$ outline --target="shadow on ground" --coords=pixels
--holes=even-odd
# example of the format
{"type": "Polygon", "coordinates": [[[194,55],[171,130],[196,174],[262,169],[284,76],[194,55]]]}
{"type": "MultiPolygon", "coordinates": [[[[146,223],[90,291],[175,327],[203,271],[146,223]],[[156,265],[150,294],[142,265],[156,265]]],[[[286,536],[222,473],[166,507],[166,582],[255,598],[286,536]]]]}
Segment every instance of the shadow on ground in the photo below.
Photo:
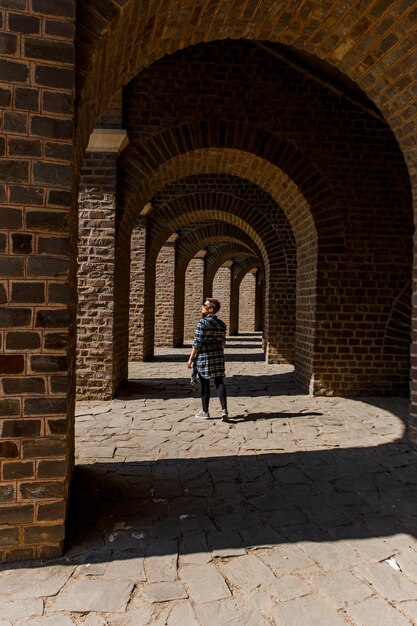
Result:
{"type": "Polygon", "coordinates": [[[71,558],[82,553],[92,553],[95,560],[106,560],[110,551],[120,551],[120,558],[129,558],[138,554],[155,555],[202,552],[210,550],[268,546],[306,541],[315,542],[388,536],[398,533],[417,535],[417,476],[415,470],[416,454],[403,439],[392,443],[368,448],[335,449],[309,452],[259,454],[255,456],[236,456],[161,460],[149,462],[110,463],[77,466],[75,476],[66,555],[71,558]]]}

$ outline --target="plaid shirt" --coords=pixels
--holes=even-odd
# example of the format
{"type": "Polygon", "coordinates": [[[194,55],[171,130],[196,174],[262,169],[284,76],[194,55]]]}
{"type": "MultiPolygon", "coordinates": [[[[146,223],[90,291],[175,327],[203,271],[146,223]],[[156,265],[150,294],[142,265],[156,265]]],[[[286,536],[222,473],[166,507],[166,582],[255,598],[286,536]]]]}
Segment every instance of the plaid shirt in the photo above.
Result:
{"type": "Polygon", "coordinates": [[[197,349],[198,352],[193,364],[193,374],[198,373],[205,378],[225,377],[224,350],[224,345],[226,334],[226,324],[215,315],[209,315],[199,320],[195,332],[194,340],[192,347],[197,349]]]}

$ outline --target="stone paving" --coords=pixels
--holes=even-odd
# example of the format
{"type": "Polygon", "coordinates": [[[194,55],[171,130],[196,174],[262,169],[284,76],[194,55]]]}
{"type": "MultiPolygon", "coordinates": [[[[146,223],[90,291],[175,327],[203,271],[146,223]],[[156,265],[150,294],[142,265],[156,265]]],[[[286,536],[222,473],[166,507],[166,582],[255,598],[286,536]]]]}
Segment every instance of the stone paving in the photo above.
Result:
{"type": "Polygon", "coordinates": [[[153,362],[132,364],[129,382],[113,402],[77,404],[76,435],[77,464],[70,534],[65,558],[43,563],[10,565],[0,567],[0,625],[65,626],[78,623],[87,626],[222,626],[316,626],[404,626],[417,623],[417,454],[405,441],[406,399],[373,399],[309,398],[295,387],[291,367],[264,364],[257,333],[227,340],[227,379],[231,423],[221,423],[218,398],[211,399],[211,420],[203,421],[193,417],[199,406],[198,393],[191,390],[185,361],[189,350],[160,350],[153,362]]]}

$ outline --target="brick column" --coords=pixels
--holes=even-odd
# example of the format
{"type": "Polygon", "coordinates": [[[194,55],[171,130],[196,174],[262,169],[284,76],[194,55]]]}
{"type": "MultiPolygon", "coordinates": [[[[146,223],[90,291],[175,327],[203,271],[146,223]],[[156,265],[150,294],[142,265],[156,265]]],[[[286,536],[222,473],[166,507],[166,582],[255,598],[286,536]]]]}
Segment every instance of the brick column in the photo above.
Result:
{"type": "Polygon", "coordinates": [[[174,335],[174,312],[175,290],[175,241],[179,235],[174,234],[161,249],[157,259],[156,270],[155,314],[155,346],[165,346],[172,347],[174,335]]]}
{"type": "Polygon", "coordinates": [[[255,314],[254,331],[263,331],[263,319],[264,297],[264,281],[262,275],[258,269],[256,276],[256,282],[255,305],[255,314]]]}
{"type": "Polygon", "coordinates": [[[201,251],[192,259],[188,265],[185,275],[185,292],[184,315],[184,339],[187,340],[193,338],[196,325],[201,316],[201,308],[203,300],[206,296],[203,292],[204,276],[204,261],[205,251],[201,251]]]}
{"type": "Polygon", "coordinates": [[[139,216],[131,235],[131,258],[130,281],[129,325],[129,359],[133,361],[139,361],[143,360],[143,338],[144,316],[145,263],[146,235],[146,216],[139,216]]]}
{"type": "Polygon", "coordinates": [[[226,323],[228,335],[230,332],[230,309],[231,287],[231,269],[232,261],[227,261],[220,267],[215,276],[213,283],[213,297],[219,300],[221,304],[221,308],[218,316],[226,323]]]}
{"type": "Polygon", "coordinates": [[[114,307],[114,260],[115,238],[115,201],[117,153],[87,152],[81,172],[81,179],[79,199],[78,282],[77,339],[77,397],[84,399],[110,399],[113,394],[113,329],[114,307]]]}
{"type": "Polygon", "coordinates": [[[233,263],[231,270],[231,278],[230,301],[230,327],[227,332],[231,335],[237,335],[239,328],[239,279],[238,275],[239,271],[239,264],[233,263]]]}
{"type": "MultiPolygon", "coordinates": [[[[34,0],[2,3],[2,41],[0,101],[3,111],[0,147],[0,353],[0,561],[52,557],[62,553],[69,480],[73,465],[73,427],[74,387],[67,382],[68,355],[73,353],[75,334],[75,317],[69,285],[70,250],[69,229],[71,204],[74,79],[74,38],[75,4],[69,1],[61,5],[34,0]]],[[[73,359],[68,368],[73,373],[73,359]]]]}
{"type": "Polygon", "coordinates": [[[256,291],[256,273],[252,272],[248,272],[244,277],[241,282],[239,289],[240,314],[239,319],[239,332],[253,332],[255,328],[255,313],[256,291]]]}

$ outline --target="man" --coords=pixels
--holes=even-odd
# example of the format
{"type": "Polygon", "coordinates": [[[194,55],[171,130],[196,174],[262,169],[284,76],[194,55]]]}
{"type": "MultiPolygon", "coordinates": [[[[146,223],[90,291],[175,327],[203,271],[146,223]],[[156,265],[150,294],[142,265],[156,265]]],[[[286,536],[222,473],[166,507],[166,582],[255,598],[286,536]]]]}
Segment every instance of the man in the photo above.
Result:
{"type": "Polygon", "coordinates": [[[226,334],[226,325],[222,320],[218,319],[216,314],[220,309],[220,302],[213,298],[206,298],[202,306],[202,317],[197,324],[191,353],[187,364],[189,369],[196,368],[200,380],[202,409],[194,416],[201,419],[209,419],[210,382],[213,378],[221,405],[221,415],[222,421],[228,421],[227,400],[226,390],[223,379],[225,375],[224,354],[224,349],[226,334]]]}

